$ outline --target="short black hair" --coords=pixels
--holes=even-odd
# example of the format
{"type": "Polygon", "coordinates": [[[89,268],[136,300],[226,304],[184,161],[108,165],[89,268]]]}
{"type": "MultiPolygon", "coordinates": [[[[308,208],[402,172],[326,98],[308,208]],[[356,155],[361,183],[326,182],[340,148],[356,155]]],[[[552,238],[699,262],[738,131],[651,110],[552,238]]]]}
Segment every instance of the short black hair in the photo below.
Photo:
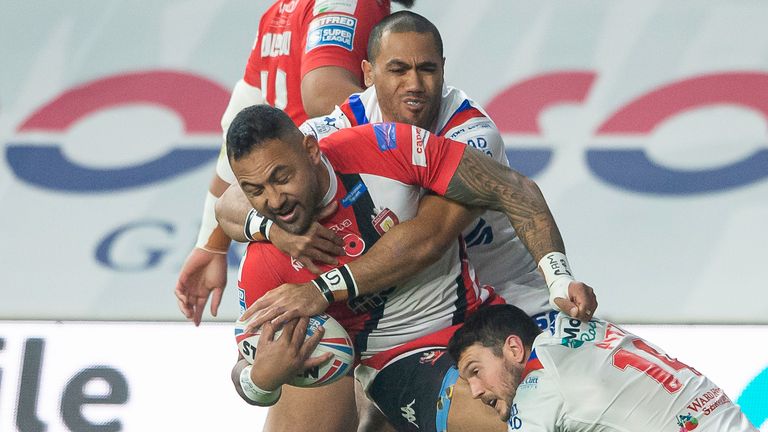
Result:
{"type": "Polygon", "coordinates": [[[293,132],[299,132],[295,125],[288,115],[281,110],[268,105],[263,104],[248,107],[239,112],[232,121],[227,132],[226,141],[227,154],[229,158],[236,161],[250,153],[252,149],[265,141],[271,139],[284,138],[293,132]]]}
{"type": "Polygon", "coordinates": [[[492,349],[496,355],[500,356],[502,352],[502,346],[509,335],[518,335],[526,347],[530,348],[534,340],[541,332],[537,325],[525,312],[513,305],[504,304],[500,305],[494,305],[482,308],[468,318],[464,325],[455,332],[448,344],[448,351],[457,363],[461,354],[468,348],[476,343],[492,349]]]}
{"type": "Polygon", "coordinates": [[[435,25],[426,18],[414,12],[403,10],[391,14],[381,20],[371,31],[368,42],[367,51],[367,57],[369,62],[373,63],[378,55],[380,50],[382,36],[384,32],[399,33],[411,32],[422,33],[430,33],[432,36],[440,57],[443,58],[443,43],[439,32],[435,25]]]}

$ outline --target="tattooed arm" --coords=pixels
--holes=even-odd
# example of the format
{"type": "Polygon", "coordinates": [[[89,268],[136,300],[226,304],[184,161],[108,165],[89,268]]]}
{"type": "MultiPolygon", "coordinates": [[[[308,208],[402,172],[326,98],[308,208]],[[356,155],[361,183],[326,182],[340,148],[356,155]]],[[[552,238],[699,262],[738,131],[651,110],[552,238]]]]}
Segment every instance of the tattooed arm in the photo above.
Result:
{"type": "Polygon", "coordinates": [[[494,161],[473,149],[467,147],[455,172],[448,185],[445,196],[468,206],[487,208],[500,211],[506,214],[517,233],[545,275],[552,294],[551,300],[558,308],[573,317],[583,320],[590,320],[598,304],[592,288],[582,282],[570,281],[570,271],[566,268],[569,278],[555,282],[551,277],[552,271],[545,265],[553,252],[563,254],[565,250],[563,241],[555,221],[539,188],[534,181],[507,167],[494,161]],[[557,292],[567,293],[567,297],[555,296],[557,292]],[[563,288],[553,290],[556,283],[563,288]]]}
{"type": "Polygon", "coordinates": [[[537,262],[546,254],[555,251],[565,253],[563,241],[554,219],[540,190],[535,182],[510,168],[495,162],[478,151],[467,148],[444,196],[468,206],[492,209],[505,213],[521,239],[537,262]]]}

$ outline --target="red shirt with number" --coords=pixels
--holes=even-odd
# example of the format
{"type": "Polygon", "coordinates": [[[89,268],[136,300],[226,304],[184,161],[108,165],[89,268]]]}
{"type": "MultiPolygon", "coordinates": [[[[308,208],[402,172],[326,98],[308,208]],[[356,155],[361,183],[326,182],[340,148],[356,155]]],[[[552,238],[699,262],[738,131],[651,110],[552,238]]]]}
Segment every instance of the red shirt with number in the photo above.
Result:
{"type": "Polygon", "coordinates": [[[272,5],[261,18],[255,43],[249,58],[244,77],[245,82],[261,90],[267,103],[283,110],[299,125],[307,119],[301,96],[301,81],[307,73],[317,68],[327,66],[337,66],[348,70],[358,78],[362,87],[361,61],[366,58],[368,37],[373,26],[390,13],[390,0],[281,0],[272,5]]]}

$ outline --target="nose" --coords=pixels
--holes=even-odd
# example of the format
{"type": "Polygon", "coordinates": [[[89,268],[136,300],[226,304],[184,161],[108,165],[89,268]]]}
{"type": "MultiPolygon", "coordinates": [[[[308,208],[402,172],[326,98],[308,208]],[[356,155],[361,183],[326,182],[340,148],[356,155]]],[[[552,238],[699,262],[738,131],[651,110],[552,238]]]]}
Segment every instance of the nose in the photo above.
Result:
{"type": "Polygon", "coordinates": [[[471,378],[467,380],[469,381],[468,382],[472,396],[475,400],[481,397],[484,393],[484,391],[477,379],[471,378]]]}
{"type": "Polygon", "coordinates": [[[279,210],[284,204],[286,200],[286,196],[282,192],[280,189],[274,186],[269,186],[265,188],[265,193],[264,193],[266,200],[265,204],[268,209],[275,210],[279,210]]]}
{"type": "Polygon", "coordinates": [[[406,79],[406,90],[413,92],[420,92],[424,91],[424,85],[422,77],[416,69],[415,67],[407,72],[405,79],[406,79]]]}

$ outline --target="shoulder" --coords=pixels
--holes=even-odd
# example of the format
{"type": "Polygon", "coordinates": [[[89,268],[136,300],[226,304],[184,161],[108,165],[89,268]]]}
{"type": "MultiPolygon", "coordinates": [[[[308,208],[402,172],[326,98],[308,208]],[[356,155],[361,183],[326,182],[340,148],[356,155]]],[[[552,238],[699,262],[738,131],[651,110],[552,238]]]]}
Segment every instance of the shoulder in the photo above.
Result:
{"type": "Polygon", "coordinates": [[[439,135],[454,140],[459,141],[479,150],[496,160],[506,164],[506,156],[503,141],[497,127],[480,105],[467,96],[462,90],[447,85],[443,94],[437,130],[439,135]]]}

